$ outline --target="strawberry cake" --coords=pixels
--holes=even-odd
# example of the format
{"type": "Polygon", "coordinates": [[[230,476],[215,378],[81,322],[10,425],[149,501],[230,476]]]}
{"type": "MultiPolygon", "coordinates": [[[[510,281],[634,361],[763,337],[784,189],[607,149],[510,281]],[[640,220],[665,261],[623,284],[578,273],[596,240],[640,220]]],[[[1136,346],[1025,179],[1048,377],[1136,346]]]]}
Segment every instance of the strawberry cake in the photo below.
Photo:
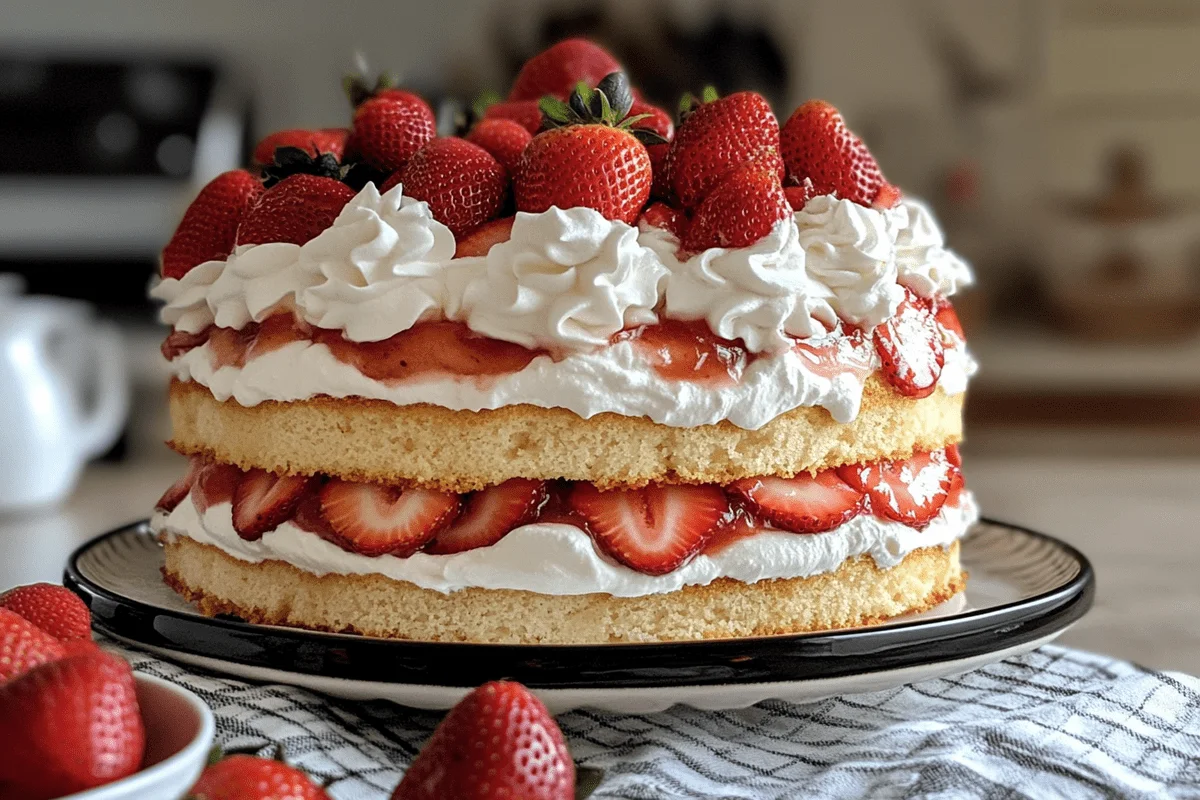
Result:
{"type": "Polygon", "coordinates": [[[794,633],[868,624],[936,606],[964,588],[958,544],[978,515],[960,472],[961,409],[972,362],[949,298],[971,279],[926,208],[887,182],[870,153],[830,104],[811,100],[780,124],[764,97],[750,91],[686,98],[677,119],[640,99],[610,55],[590,42],[569,39],[528,61],[508,94],[453,137],[440,137],[428,103],[386,81],[350,83],[353,117],[347,129],[278,132],[259,144],[252,168],[222,174],[202,189],[162,255],[162,280],[151,290],[171,331],[162,348],[171,368],[172,447],[191,464],[158,504],[150,524],[165,548],[165,581],[206,614],[231,614],[258,623],[429,641],[576,643],[684,640],[794,633]]]}

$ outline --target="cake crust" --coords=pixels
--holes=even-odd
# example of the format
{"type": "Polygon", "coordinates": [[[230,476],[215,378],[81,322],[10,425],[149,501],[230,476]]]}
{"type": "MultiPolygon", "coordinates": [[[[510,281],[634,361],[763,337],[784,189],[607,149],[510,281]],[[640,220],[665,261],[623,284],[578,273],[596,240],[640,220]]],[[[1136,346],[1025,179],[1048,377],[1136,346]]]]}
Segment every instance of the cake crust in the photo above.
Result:
{"type": "Polygon", "coordinates": [[[525,591],[472,589],[446,594],[376,575],[315,575],[280,561],[243,562],[214,547],[181,536],[165,539],[165,582],[207,615],[232,614],[254,623],[424,641],[543,644],[570,644],[699,640],[809,632],[879,623],[902,614],[926,610],[952,597],[966,586],[957,542],[947,549],[932,547],[915,550],[894,568],[880,569],[868,555],[848,560],[836,571],[807,578],[765,580],[750,585],[727,578],[665,594],[623,598],[604,594],[546,595],[525,591]]]}
{"type": "Polygon", "coordinates": [[[780,416],[759,430],[745,430],[727,422],[690,428],[669,427],[645,419],[606,413],[584,420],[568,410],[519,405],[488,411],[455,411],[426,404],[403,406],[377,400],[320,397],[294,402],[269,401],[252,407],[215,399],[204,385],[174,380],[169,391],[173,436],[169,446],[186,455],[201,454],[243,469],[258,468],[281,474],[328,474],[355,481],[424,486],[452,492],[475,491],[515,477],[590,481],[600,487],[639,486],[652,482],[725,484],[741,478],[768,475],[786,477],[842,465],[911,457],[914,452],[936,450],[961,440],[963,395],[948,395],[940,390],[920,400],[904,397],[874,376],[866,384],[861,411],[852,423],[837,423],[824,408],[799,408],[780,416]]]}

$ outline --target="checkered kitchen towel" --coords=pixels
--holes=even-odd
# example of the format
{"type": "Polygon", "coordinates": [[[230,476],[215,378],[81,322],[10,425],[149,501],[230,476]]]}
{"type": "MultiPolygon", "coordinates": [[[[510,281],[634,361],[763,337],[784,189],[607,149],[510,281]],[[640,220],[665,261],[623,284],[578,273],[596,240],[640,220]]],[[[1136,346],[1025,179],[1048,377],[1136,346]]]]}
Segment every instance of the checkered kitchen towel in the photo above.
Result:
{"type": "MultiPolygon", "coordinates": [[[[805,705],[768,701],[741,711],[707,712],[681,707],[643,717],[582,710],[558,717],[577,763],[603,771],[593,798],[603,800],[915,797],[1151,798],[1200,796],[1200,678],[1155,672],[1105,657],[1049,646],[1037,651],[954,678],[935,680],[884,692],[846,696],[805,705]]],[[[326,781],[335,800],[386,799],[441,716],[386,703],[342,701],[284,685],[254,685],[200,673],[130,650],[122,651],[137,670],[178,682],[200,695],[215,712],[219,743],[230,749],[260,748],[267,753],[280,743],[289,762],[326,781]]]]}

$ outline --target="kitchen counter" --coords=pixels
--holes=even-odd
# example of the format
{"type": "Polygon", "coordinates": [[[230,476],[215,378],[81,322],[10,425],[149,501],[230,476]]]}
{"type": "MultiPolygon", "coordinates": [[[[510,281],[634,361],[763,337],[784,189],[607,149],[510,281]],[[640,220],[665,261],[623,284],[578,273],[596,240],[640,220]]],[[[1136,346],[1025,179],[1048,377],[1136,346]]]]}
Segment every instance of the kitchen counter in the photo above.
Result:
{"type": "MultiPolygon", "coordinates": [[[[1074,458],[974,457],[967,451],[968,481],[987,515],[1056,535],[1083,550],[1097,567],[1098,589],[1094,610],[1059,640],[1065,645],[1107,653],[1152,667],[1200,674],[1200,587],[1192,571],[1200,565],[1200,491],[1200,461],[1074,458]]],[[[89,468],[71,499],[59,508],[0,515],[0,587],[39,580],[58,581],[68,553],[91,536],[144,516],[183,467],[183,460],[165,452],[163,456],[122,465],[98,464],[89,468]]]]}

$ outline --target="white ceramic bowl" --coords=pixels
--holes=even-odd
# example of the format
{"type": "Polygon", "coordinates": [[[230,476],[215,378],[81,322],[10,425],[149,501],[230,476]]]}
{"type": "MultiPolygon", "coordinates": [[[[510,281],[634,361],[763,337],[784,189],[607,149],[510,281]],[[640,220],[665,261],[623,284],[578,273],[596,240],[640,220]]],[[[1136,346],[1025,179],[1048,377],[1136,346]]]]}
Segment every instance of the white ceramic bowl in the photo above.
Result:
{"type": "Polygon", "coordinates": [[[180,800],[195,782],[205,765],[214,739],[214,718],[207,706],[193,693],[163,679],[135,673],[137,695],[146,730],[146,750],[142,769],[129,777],[94,789],[70,795],[62,800],[180,800]]]}

